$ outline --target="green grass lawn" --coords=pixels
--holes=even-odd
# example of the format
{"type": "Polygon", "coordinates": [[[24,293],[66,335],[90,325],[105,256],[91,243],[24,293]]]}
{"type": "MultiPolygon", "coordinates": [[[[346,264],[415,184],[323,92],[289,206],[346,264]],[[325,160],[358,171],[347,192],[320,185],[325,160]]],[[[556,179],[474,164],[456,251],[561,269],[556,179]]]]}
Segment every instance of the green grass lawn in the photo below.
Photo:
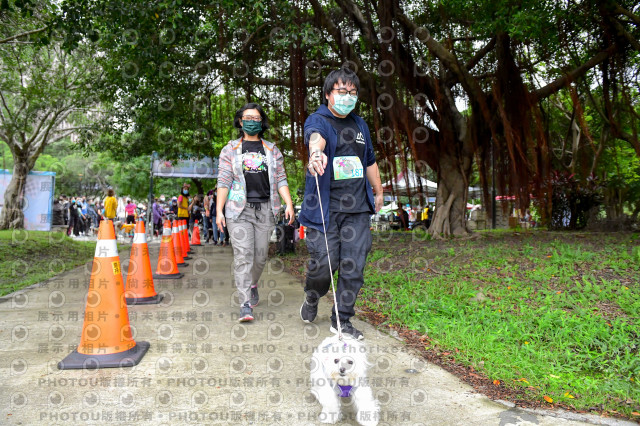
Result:
{"type": "Polygon", "coordinates": [[[96,242],[88,242],[76,241],[66,236],[64,232],[20,231],[5,230],[0,232],[0,296],[19,290],[29,285],[42,281],[92,260],[95,250],[96,242]]]}
{"type": "Polygon", "coordinates": [[[409,328],[425,336],[426,349],[455,358],[455,362],[471,367],[493,381],[493,385],[516,389],[527,398],[551,407],[556,404],[582,411],[590,410],[640,419],[640,239],[637,234],[589,234],[538,232],[480,232],[480,238],[435,241],[409,233],[374,234],[374,243],[365,272],[365,285],[359,297],[359,306],[382,317],[385,324],[409,328]]]}

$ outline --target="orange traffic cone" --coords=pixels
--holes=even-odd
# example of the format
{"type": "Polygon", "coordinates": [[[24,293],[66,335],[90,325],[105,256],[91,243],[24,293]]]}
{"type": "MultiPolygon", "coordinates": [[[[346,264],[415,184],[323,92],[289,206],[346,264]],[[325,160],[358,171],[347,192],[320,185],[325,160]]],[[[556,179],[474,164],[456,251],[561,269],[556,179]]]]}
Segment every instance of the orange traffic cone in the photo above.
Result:
{"type": "Polygon", "coordinates": [[[113,223],[109,220],[103,220],[100,224],[97,242],[87,297],[82,335],[78,348],[57,364],[59,369],[90,369],[116,367],[128,367],[137,365],[150,347],[148,342],[137,342],[133,339],[126,304],[124,300],[124,288],[113,223]]]}
{"type": "Polygon", "coordinates": [[[183,247],[183,256],[186,258],[191,258],[187,256],[188,253],[192,253],[189,242],[188,229],[188,223],[187,219],[182,221],[182,225],[183,247]]]}
{"type": "Polygon", "coordinates": [[[305,238],[305,227],[302,225],[300,225],[299,230],[299,239],[302,240],[305,238]]]}
{"type": "Polygon", "coordinates": [[[198,225],[198,221],[196,220],[195,219],[194,226],[190,243],[191,246],[200,246],[202,245],[200,239],[200,229],[198,225]]]}
{"type": "Polygon", "coordinates": [[[176,262],[178,266],[188,266],[188,264],[184,262],[182,243],[182,237],[179,231],[178,219],[173,221],[172,228],[172,237],[175,256],[176,262]]]}
{"type": "Polygon", "coordinates": [[[146,238],[144,222],[140,220],[136,223],[134,236],[127,275],[125,296],[127,305],[152,304],[156,304],[161,302],[164,296],[157,294],[154,287],[148,248],[146,238]]]}
{"type": "Polygon", "coordinates": [[[185,275],[178,271],[173,242],[171,224],[169,220],[165,220],[163,224],[163,234],[161,242],[159,257],[156,272],[153,276],[154,279],[178,279],[183,277],[185,275]]]}

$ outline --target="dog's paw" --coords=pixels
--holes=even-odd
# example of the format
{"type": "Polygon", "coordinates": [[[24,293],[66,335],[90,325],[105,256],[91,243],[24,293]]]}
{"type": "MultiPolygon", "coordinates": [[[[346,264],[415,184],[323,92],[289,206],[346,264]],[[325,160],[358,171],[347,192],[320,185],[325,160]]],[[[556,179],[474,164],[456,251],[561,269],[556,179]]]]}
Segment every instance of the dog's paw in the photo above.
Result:
{"type": "Polygon", "coordinates": [[[336,423],[340,420],[341,416],[340,412],[324,411],[323,411],[318,415],[318,419],[321,423],[330,424],[334,424],[336,423]]]}

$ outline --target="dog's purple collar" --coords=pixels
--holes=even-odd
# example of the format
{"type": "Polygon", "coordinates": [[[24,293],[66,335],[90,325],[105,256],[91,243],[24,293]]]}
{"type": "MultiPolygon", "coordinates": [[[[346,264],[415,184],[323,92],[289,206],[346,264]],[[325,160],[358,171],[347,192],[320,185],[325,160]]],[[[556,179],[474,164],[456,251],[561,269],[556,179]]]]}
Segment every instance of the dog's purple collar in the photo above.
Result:
{"type": "Polygon", "coordinates": [[[342,392],[338,395],[341,397],[349,397],[352,389],[352,386],[346,385],[337,385],[339,389],[342,392]]]}

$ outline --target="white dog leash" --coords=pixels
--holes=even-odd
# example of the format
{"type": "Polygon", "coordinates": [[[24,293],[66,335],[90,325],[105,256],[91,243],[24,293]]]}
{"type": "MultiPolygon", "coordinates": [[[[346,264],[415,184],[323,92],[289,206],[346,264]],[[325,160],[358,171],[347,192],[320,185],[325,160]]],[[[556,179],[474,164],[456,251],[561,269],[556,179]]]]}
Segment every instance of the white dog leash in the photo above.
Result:
{"type": "Polygon", "coordinates": [[[342,341],[343,339],[338,309],[337,300],[333,275],[333,270],[331,265],[328,242],[327,236],[327,232],[325,223],[321,197],[320,193],[318,180],[318,176],[317,172],[314,174],[315,178],[319,203],[321,212],[325,243],[327,252],[328,262],[330,270],[330,274],[332,290],[334,298],[334,306],[335,310],[337,327],[338,335],[339,340],[342,341]]]}

